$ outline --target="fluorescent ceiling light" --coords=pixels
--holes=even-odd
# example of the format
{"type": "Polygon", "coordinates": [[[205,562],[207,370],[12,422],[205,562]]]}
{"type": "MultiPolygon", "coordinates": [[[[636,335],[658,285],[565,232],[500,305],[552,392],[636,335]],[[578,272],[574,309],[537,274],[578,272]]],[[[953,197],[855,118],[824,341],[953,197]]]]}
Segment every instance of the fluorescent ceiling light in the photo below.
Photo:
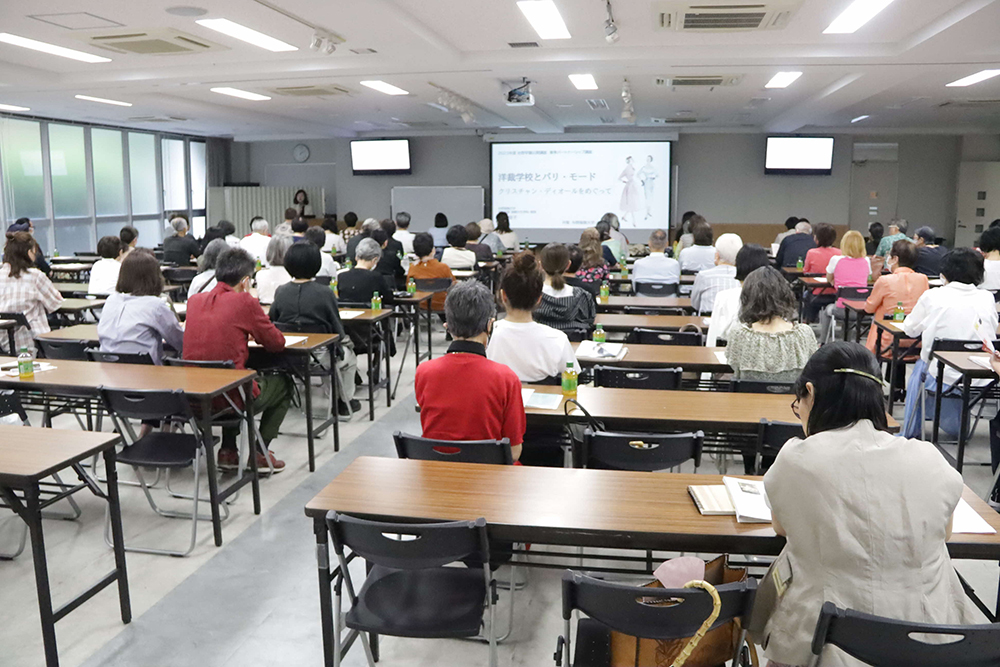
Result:
{"type": "Polygon", "coordinates": [[[30,108],[17,106],[13,105],[4,104],[0,104],[0,111],[4,111],[21,112],[30,110],[30,108]]]}
{"type": "Polygon", "coordinates": [[[520,0],[517,4],[520,9],[540,38],[544,40],[553,39],[569,39],[571,36],[560,13],[552,0],[520,0]]]}
{"type": "Polygon", "coordinates": [[[431,102],[427,102],[427,106],[434,108],[438,110],[446,113],[451,110],[443,105],[431,102]]]}
{"type": "Polygon", "coordinates": [[[790,71],[786,72],[779,72],[772,77],[765,86],[765,88],[785,88],[790,85],[802,75],[802,72],[794,71],[790,71]]]}
{"type": "Polygon", "coordinates": [[[873,18],[894,0],[854,0],[823,32],[827,34],[849,34],[855,32],[873,18]]]}
{"type": "Polygon", "coordinates": [[[526,126],[520,125],[502,125],[498,127],[500,128],[498,129],[525,129],[526,126]]]}
{"type": "Polygon", "coordinates": [[[247,27],[224,18],[196,20],[197,24],[261,48],[274,52],[296,51],[298,48],[282,41],[247,27]]]}
{"type": "Polygon", "coordinates": [[[360,84],[377,91],[388,95],[392,95],[396,96],[401,95],[409,95],[408,91],[406,91],[393,85],[380,80],[370,80],[368,81],[361,81],[360,84]]]}
{"type": "Polygon", "coordinates": [[[132,103],[125,102],[103,98],[95,97],[84,95],[75,95],[75,98],[80,100],[89,101],[118,106],[129,107],[133,106],[132,103]]]}
{"type": "Polygon", "coordinates": [[[851,120],[851,124],[856,123],[864,120],[869,118],[871,116],[867,115],[861,115],[851,120]]]}
{"type": "Polygon", "coordinates": [[[947,87],[962,87],[969,86],[1000,75],[1000,69],[993,69],[991,70],[984,70],[977,73],[946,84],[947,87]]]}
{"type": "Polygon", "coordinates": [[[97,63],[110,62],[111,59],[47,43],[26,38],[4,32],[0,34],[0,41],[9,44],[45,53],[88,63],[97,63]]]}
{"type": "Polygon", "coordinates": [[[213,92],[252,101],[266,101],[271,99],[270,97],[263,95],[246,91],[240,89],[229,87],[216,87],[209,89],[213,92]]]}
{"type": "Polygon", "coordinates": [[[594,77],[592,74],[569,74],[569,79],[578,90],[597,90],[598,86],[594,77]]]}

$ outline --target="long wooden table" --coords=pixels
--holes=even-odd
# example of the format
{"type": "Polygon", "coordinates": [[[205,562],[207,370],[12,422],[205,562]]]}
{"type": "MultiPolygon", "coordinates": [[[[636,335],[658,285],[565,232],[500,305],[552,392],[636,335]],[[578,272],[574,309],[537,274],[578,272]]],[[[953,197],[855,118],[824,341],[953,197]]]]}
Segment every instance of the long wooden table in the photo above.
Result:
{"type": "MultiPolygon", "coordinates": [[[[965,449],[970,435],[968,427],[971,410],[974,404],[986,397],[999,380],[991,368],[986,368],[972,361],[972,357],[989,358],[988,354],[979,352],[978,345],[972,351],[934,351],[930,357],[939,362],[936,377],[938,390],[935,394],[935,406],[931,441],[937,445],[939,438],[941,403],[943,393],[940,389],[944,384],[944,371],[946,366],[960,373],[962,378],[952,386],[959,386],[962,406],[958,438],[957,456],[952,462],[959,472],[963,470],[965,449]],[[985,387],[974,387],[978,391],[973,396],[973,383],[977,380],[989,380],[985,387]]],[[[946,454],[946,458],[952,458],[946,454]]]]}
{"type": "MultiPolygon", "coordinates": [[[[690,372],[728,373],[733,371],[725,360],[725,347],[708,347],[673,345],[644,345],[629,343],[625,345],[627,352],[622,360],[609,359],[605,360],[577,359],[583,367],[602,365],[631,368],[674,368],[678,367],[690,372]]],[[[575,352],[580,343],[571,343],[575,352]]]]}
{"type": "MultiPolygon", "coordinates": [[[[305,513],[313,522],[317,548],[322,632],[326,664],[331,667],[334,657],[332,582],[338,570],[331,567],[326,516],[331,510],[376,520],[412,522],[486,519],[490,540],[538,544],[758,555],[777,555],[785,543],[768,524],[740,524],[731,516],[700,516],[686,489],[689,484],[721,484],[719,475],[630,472],[521,466],[505,466],[359,457],[306,505],[305,513]]],[[[966,487],[962,497],[999,533],[991,535],[954,534],[947,545],[953,558],[1000,560],[1000,516],[966,487]]]]}
{"type": "Polygon", "coordinates": [[[703,329],[709,325],[710,318],[700,316],[641,315],[598,313],[595,319],[595,324],[601,324],[605,331],[630,332],[635,328],[642,328],[664,330],[677,330],[687,325],[693,325],[703,329]]]}
{"type": "Polygon", "coordinates": [[[639,296],[611,296],[596,298],[597,311],[602,313],[620,311],[630,308],[657,309],[679,309],[692,310],[690,297],[671,296],[663,297],[639,296]]]}
{"type": "Polygon", "coordinates": [[[59,663],[55,627],[56,623],[112,583],[117,583],[122,623],[131,623],[131,611],[118,492],[115,446],[121,441],[115,433],[97,433],[2,425],[0,429],[0,506],[12,509],[27,525],[31,538],[33,562],[45,657],[47,667],[57,667],[59,663]],[[108,502],[115,567],[96,583],[57,609],[53,609],[52,597],[44,542],[42,510],[85,488],[108,502]],[[107,491],[103,491],[80,466],[80,462],[103,452],[107,477],[107,491]],[[42,480],[71,467],[80,479],[79,485],[70,486],[61,482],[47,483],[42,480]]]}

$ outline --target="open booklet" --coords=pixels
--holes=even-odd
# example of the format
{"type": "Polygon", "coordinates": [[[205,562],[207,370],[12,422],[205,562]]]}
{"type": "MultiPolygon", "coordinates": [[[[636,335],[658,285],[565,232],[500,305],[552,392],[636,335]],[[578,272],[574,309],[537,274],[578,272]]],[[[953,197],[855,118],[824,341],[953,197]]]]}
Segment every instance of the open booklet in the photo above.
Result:
{"type": "Polygon", "coordinates": [[[622,343],[596,343],[593,341],[582,341],[577,348],[576,353],[577,359],[596,360],[614,360],[619,361],[624,358],[628,351],[622,343]]]}
{"type": "Polygon", "coordinates": [[[739,523],[771,523],[771,513],[767,500],[763,482],[759,480],[749,480],[731,477],[723,477],[723,485],[688,486],[688,490],[701,514],[706,516],[735,515],[739,523]]]}

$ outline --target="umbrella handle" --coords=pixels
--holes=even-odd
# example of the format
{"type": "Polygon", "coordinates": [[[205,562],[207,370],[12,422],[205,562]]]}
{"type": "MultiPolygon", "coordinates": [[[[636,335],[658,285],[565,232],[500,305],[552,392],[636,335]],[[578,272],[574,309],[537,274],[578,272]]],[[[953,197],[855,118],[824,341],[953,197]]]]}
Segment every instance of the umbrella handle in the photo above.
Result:
{"type": "Polygon", "coordinates": [[[721,600],[715,587],[711,584],[705,581],[699,580],[694,580],[685,584],[682,588],[700,588],[708,592],[712,598],[713,604],[713,608],[707,619],[703,623],[695,634],[688,642],[674,661],[674,667],[682,667],[709,629],[719,616],[721,609],[721,600]]]}

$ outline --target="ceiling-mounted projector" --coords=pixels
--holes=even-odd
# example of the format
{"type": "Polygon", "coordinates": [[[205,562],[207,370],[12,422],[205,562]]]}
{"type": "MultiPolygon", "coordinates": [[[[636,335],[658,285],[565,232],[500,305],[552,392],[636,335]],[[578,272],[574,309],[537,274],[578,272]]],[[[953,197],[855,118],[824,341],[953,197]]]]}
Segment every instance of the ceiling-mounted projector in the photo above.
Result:
{"type": "Polygon", "coordinates": [[[514,88],[508,91],[506,95],[506,102],[507,106],[532,106],[536,103],[534,97],[530,90],[530,82],[525,78],[523,85],[514,88]]]}

